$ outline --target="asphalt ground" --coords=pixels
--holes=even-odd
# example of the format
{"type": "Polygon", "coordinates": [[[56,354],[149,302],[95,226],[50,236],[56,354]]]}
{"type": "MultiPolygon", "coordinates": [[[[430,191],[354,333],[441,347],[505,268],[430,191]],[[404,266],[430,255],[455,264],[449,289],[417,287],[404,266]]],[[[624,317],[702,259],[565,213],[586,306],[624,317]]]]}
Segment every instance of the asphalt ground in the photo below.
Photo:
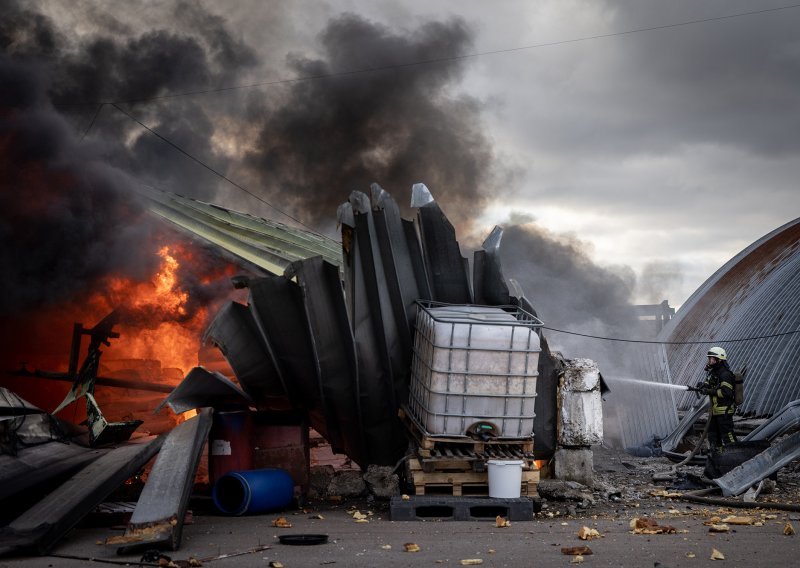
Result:
{"type": "MultiPolygon", "coordinates": [[[[723,508],[660,496],[664,492],[682,492],[670,484],[652,482],[653,473],[667,470],[673,464],[664,458],[641,458],[598,447],[594,454],[595,481],[594,502],[588,509],[580,509],[575,502],[548,501],[534,519],[523,521],[512,520],[510,526],[498,527],[495,518],[476,521],[391,521],[388,501],[362,499],[344,502],[312,501],[303,508],[256,516],[228,517],[217,515],[207,499],[192,499],[193,522],[185,525],[180,550],[163,552],[179,564],[192,557],[213,568],[281,565],[287,567],[461,566],[464,560],[482,560],[481,566],[501,567],[576,566],[575,557],[562,554],[561,548],[588,546],[593,554],[584,556],[580,565],[637,567],[758,566],[780,567],[800,565],[800,513],[769,510],[766,501],[800,504],[800,463],[791,464],[779,472],[775,491],[760,498],[763,508],[723,508]],[[648,518],[677,530],[671,534],[634,534],[629,525],[634,518],[648,518]],[[281,545],[278,536],[291,534],[325,534],[329,542],[312,546],[281,545]],[[723,519],[731,515],[751,517],[752,525],[728,525],[728,532],[714,533],[707,524],[715,517],[723,519]],[[596,529],[603,536],[585,541],[577,536],[583,527],[596,529]],[[282,516],[293,526],[281,529],[272,524],[282,516]],[[788,522],[798,534],[791,536],[783,534],[788,522]],[[710,560],[715,549],[724,555],[725,560],[710,560]],[[405,544],[416,544],[420,551],[407,553],[405,544]]],[[[0,567],[46,567],[113,566],[102,562],[128,562],[132,567],[140,564],[141,553],[118,557],[115,547],[105,545],[105,540],[124,533],[124,525],[91,527],[84,525],[70,531],[53,549],[52,556],[0,557],[0,567]]],[[[703,468],[686,468],[699,476],[703,468]]]]}
{"type": "MultiPolygon", "coordinates": [[[[192,557],[213,568],[283,566],[287,568],[323,566],[362,567],[397,566],[462,566],[464,561],[483,561],[479,565],[493,567],[576,566],[576,557],[562,554],[562,548],[588,546],[593,554],[583,554],[583,566],[692,567],[707,565],[795,567],[800,557],[800,535],[786,536],[783,531],[788,521],[800,534],[800,515],[778,511],[706,508],[677,500],[664,500],[639,506],[622,504],[619,512],[593,514],[591,508],[578,518],[567,516],[556,507],[538,514],[535,520],[510,522],[510,526],[498,527],[496,519],[473,521],[390,521],[387,502],[337,504],[321,503],[304,509],[239,518],[196,513],[191,524],[185,525],[181,550],[163,552],[177,562],[192,557]],[[705,523],[715,516],[731,515],[751,515],[759,525],[729,525],[729,532],[713,533],[705,523]],[[647,515],[661,526],[670,525],[677,531],[673,534],[634,534],[630,527],[631,519],[647,515]],[[328,543],[308,546],[281,545],[278,536],[291,534],[323,534],[328,536],[328,543]],[[578,536],[583,527],[594,528],[603,536],[583,541],[578,536]],[[281,516],[292,525],[283,529],[272,525],[281,516]],[[725,560],[710,560],[714,548],[724,555],[725,560]],[[410,553],[405,548],[412,543],[420,550],[410,553]],[[367,517],[359,523],[355,511],[367,517]]],[[[44,567],[111,566],[87,560],[138,563],[142,554],[118,556],[115,548],[104,544],[107,538],[122,534],[121,527],[75,528],[52,550],[53,556],[0,558],[0,567],[44,567]]]]}

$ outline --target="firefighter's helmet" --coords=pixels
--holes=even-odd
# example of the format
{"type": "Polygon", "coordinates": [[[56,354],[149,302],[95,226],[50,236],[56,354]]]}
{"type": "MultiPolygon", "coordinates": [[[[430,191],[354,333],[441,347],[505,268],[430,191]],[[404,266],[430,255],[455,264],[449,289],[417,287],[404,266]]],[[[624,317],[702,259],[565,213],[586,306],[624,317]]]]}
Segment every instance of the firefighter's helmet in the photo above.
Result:
{"type": "Polygon", "coordinates": [[[712,347],[708,350],[707,356],[716,358],[720,360],[726,360],[727,356],[726,351],[720,347],[716,346],[712,347]]]}

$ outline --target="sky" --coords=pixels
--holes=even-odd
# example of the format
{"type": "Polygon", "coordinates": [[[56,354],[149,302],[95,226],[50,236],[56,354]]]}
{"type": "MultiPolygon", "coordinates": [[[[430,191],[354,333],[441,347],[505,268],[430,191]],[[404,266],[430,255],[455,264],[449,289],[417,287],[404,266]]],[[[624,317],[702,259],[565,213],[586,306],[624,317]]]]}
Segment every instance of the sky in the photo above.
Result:
{"type": "MultiPolygon", "coordinates": [[[[354,190],[366,191],[373,180],[389,190],[406,210],[412,183],[424,182],[458,229],[462,247],[475,249],[496,223],[506,227],[515,256],[503,259],[507,274],[530,273],[530,296],[548,298],[535,273],[575,274],[587,284],[577,295],[599,282],[605,293],[596,303],[681,303],[713,272],[750,243],[798,216],[800,205],[800,5],[788,9],[789,0],[673,0],[424,1],[153,1],[139,2],[0,0],[4,20],[0,25],[0,79],[14,87],[2,95],[2,194],[4,249],[0,262],[13,268],[11,283],[34,278],[65,253],[56,227],[78,232],[69,244],[73,251],[104,233],[103,225],[135,219],[100,250],[93,248],[68,265],[76,278],[59,289],[68,291],[104,269],[103,262],[132,265],[109,251],[130,251],[130,242],[148,233],[126,199],[141,183],[290,223],[299,222],[336,238],[335,209],[354,190]],[[61,201],[68,217],[46,207],[46,223],[20,203],[40,176],[17,164],[46,162],[49,176],[68,176],[69,195],[54,188],[35,195],[61,201]],[[185,155],[190,154],[242,187],[235,187],[185,155]],[[28,259],[9,240],[42,250],[28,259]],[[132,117],[160,133],[172,146],[143,129],[132,117]],[[562,259],[569,258],[570,271],[560,272],[562,259]]],[[[4,296],[33,304],[43,298],[16,286],[4,296]]]]}

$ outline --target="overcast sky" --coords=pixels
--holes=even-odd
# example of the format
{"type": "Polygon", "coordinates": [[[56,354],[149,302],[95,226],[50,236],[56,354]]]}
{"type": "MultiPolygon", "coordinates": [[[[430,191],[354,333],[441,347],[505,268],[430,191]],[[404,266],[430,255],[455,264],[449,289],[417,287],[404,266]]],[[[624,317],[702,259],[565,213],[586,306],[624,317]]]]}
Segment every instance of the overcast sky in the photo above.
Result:
{"type": "MultiPolygon", "coordinates": [[[[43,17],[59,35],[50,52],[41,45],[49,42],[29,31],[4,44],[16,60],[58,62],[62,75],[49,89],[64,97],[121,100],[407,63],[417,59],[460,57],[456,62],[374,72],[395,81],[366,95],[358,92],[377,78],[358,73],[341,82],[322,80],[268,86],[165,100],[131,107],[146,122],[249,188],[268,186],[270,170],[279,182],[266,193],[271,203],[300,217],[312,206],[296,195],[328,192],[341,202],[352,189],[367,189],[369,166],[388,177],[393,171],[406,187],[388,187],[400,202],[407,200],[411,181],[426,181],[446,212],[467,231],[465,220],[474,220],[473,233],[481,239],[496,224],[527,222],[557,241],[575,243],[597,264],[636,275],[635,301],[680,303],[723,263],[754,240],[798,216],[800,202],[800,7],[635,33],[626,32],[785,6],[789,0],[692,0],[392,1],[255,1],[173,2],[35,1],[18,4],[43,17]],[[376,99],[392,100],[405,83],[425,105],[387,103],[373,114],[370,128],[346,136],[365,136],[359,168],[348,169],[348,140],[340,140],[328,130],[302,133],[315,142],[319,156],[307,158],[307,178],[288,171],[294,158],[281,144],[309,127],[301,118],[327,122],[325,97],[355,100],[352,116],[376,99]],[[386,118],[395,112],[406,121],[424,123],[427,135],[413,143],[420,153],[405,152],[406,164],[391,153],[396,143],[385,139],[370,152],[370,135],[399,127],[386,118]],[[453,147],[453,167],[439,175],[435,164],[424,164],[426,142],[437,153],[453,147]],[[324,187],[331,168],[313,170],[331,157],[353,176],[331,181],[347,187],[324,187]],[[168,36],[182,57],[170,59],[171,49],[152,50],[145,66],[143,53],[168,36]],[[366,37],[376,41],[347,44],[349,37],[366,37]],[[410,179],[416,162],[424,179],[410,179]],[[376,55],[389,43],[388,60],[376,55]]],[[[277,214],[150,137],[106,106],[81,144],[100,152],[114,139],[137,152],[112,161],[116,167],[160,187],[262,215],[277,214]]],[[[80,137],[91,122],[95,107],[65,112],[68,124],[80,137]]],[[[308,222],[335,214],[327,202],[308,222]]],[[[14,27],[31,29],[31,17],[14,27]]]]}

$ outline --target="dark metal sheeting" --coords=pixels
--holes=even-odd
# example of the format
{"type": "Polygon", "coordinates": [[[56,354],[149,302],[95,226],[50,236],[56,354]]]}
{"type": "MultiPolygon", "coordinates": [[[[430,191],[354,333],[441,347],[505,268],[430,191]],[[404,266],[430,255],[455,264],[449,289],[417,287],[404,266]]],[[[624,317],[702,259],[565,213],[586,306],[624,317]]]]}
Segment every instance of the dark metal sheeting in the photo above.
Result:
{"type": "MultiPolygon", "coordinates": [[[[538,363],[538,376],[536,388],[537,394],[534,407],[534,454],[539,458],[548,457],[552,455],[556,448],[557,440],[557,425],[558,421],[557,412],[557,390],[563,366],[561,360],[553,355],[550,350],[548,341],[544,335],[540,333],[540,346],[541,352],[538,363]]],[[[511,298],[513,304],[536,316],[536,312],[531,303],[518,291],[519,295],[511,298]]]]}
{"type": "Polygon", "coordinates": [[[503,229],[496,225],[489,236],[484,240],[481,250],[475,251],[473,266],[473,284],[475,303],[487,305],[507,305],[511,303],[509,288],[505,278],[502,273],[501,263],[499,255],[499,249],[503,233],[503,229]]]}
{"type": "Polygon", "coordinates": [[[426,285],[421,292],[419,282],[428,280],[424,271],[424,265],[420,262],[415,265],[397,205],[390,195],[377,184],[371,184],[372,216],[376,241],[379,248],[385,282],[392,309],[404,364],[406,368],[410,365],[410,355],[413,344],[413,332],[416,315],[416,300],[426,298],[422,295],[429,289],[426,285]],[[415,273],[422,270],[421,274],[415,273]]]}
{"type": "Polygon", "coordinates": [[[278,408],[285,408],[285,404],[280,404],[287,396],[287,390],[266,345],[261,338],[253,314],[247,306],[234,302],[229,302],[219,311],[205,333],[204,341],[210,341],[219,348],[230,365],[243,389],[255,400],[260,408],[267,410],[272,406],[271,402],[276,399],[274,403],[278,408]]]}
{"type": "Polygon", "coordinates": [[[399,329],[407,326],[405,315],[398,321],[391,296],[384,258],[381,254],[369,198],[361,192],[353,192],[350,197],[355,223],[351,254],[346,265],[347,269],[357,271],[352,278],[353,285],[351,306],[356,314],[354,329],[360,340],[369,325],[374,338],[375,352],[359,354],[361,358],[377,356],[381,372],[381,381],[385,381],[390,390],[389,394],[395,407],[399,406],[398,401],[405,397],[404,387],[407,382],[409,354],[403,350],[399,329]],[[362,318],[359,314],[369,314],[367,318],[362,318]],[[358,259],[352,258],[358,254],[358,259]]]}
{"type": "MultiPolygon", "coordinates": [[[[700,287],[678,311],[659,336],[660,340],[671,342],[713,341],[727,350],[730,367],[735,370],[746,365],[747,369],[744,404],[737,410],[740,414],[762,416],[774,413],[789,402],[800,398],[800,375],[797,371],[800,360],[800,333],[789,333],[800,330],[800,217],[775,230],[752,244],[723,266],[700,287]],[[764,336],[774,336],[738,342],[729,341],[764,336]]],[[[669,365],[674,383],[693,386],[702,375],[706,352],[710,344],[666,345],[669,365]]],[[[685,394],[679,399],[679,408],[687,409],[694,395],[685,394]]]]}
{"type": "Polygon", "coordinates": [[[275,357],[276,367],[282,377],[291,401],[297,406],[307,409],[311,425],[327,439],[335,451],[343,451],[344,442],[337,424],[328,422],[329,414],[321,390],[320,364],[317,360],[307,319],[302,290],[298,284],[283,276],[269,276],[251,280],[249,285],[250,291],[249,303],[263,341],[269,348],[270,353],[275,357]]]}
{"type": "Polygon", "coordinates": [[[163,400],[155,410],[156,414],[166,404],[176,413],[181,413],[193,409],[209,406],[220,407],[228,405],[239,406],[246,406],[253,403],[253,399],[238,386],[223,375],[217,372],[212,372],[202,367],[194,367],[170,395],[163,400]]]}
{"type": "Polygon", "coordinates": [[[432,288],[432,299],[440,302],[458,304],[473,304],[473,299],[469,281],[468,260],[461,255],[454,228],[435,201],[432,201],[418,208],[418,221],[423,253],[432,288]]]}
{"type": "Polygon", "coordinates": [[[354,340],[347,315],[338,267],[326,262],[320,256],[294,263],[287,269],[286,278],[295,278],[302,293],[303,321],[307,327],[313,357],[316,362],[317,387],[308,391],[308,395],[318,397],[325,417],[328,434],[339,441],[343,451],[359,464],[376,463],[368,457],[367,448],[364,443],[363,415],[359,407],[360,402],[356,394],[359,380],[354,340]]]}
{"type": "MultiPolygon", "coordinates": [[[[397,324],[390,300],[381,262],[378,269],[373,263],[376,258],[380,261],[377,244],[371,240],[370,230],[371,218],[368,207],[363,203],[366,197],[363,193],[354,192],[347,206],[353,213],[351,224],[342,223],[343,242],[347,242],[344,252],[344,261],[347,303],[352,333],[355,341],[359,380],[356,390],[364,426],[365,443],[370,447],[381,448],[383,465],[389,465],[403,455],[399,448],[402,433],[397,425],[396,413],[407,389],[408,366],[398,369],[398,365],[410,357],[410,353],[399,354],[397,324]],[[381,319],[384,311],[388,311],[389,321],[381,319]],[[402,373],[399,377],[394,376],[395,371],[402,373]],[[403,382],[396,389],[398,379],[403,382]],[[390,337],[393,342],[391,346],[387,343],[390,337]]],[[[407,325],[404,318],[400,325],[407,325]]]]}

